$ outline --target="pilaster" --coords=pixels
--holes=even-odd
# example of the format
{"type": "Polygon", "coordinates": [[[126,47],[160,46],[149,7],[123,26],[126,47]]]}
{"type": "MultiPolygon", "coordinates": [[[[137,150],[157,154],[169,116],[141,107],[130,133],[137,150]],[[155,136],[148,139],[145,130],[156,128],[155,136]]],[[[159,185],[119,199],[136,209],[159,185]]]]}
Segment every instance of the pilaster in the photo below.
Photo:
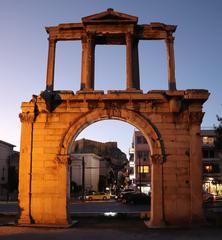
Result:
{"type": "Polygon", "coordinates": [[[151,156],[151,182],[152,188],[151,207],[151,214],[149,224],[148,222],[149,227],[161,227],[165,225],[164,218],[164,210],[163,191],[163,156],[159,154],[155,154],[151,156]]]}
{"type": "Polygon", "coordinates": [[[191,112],[189,117],[190,123],[189,129],[190,135],[190,184],[191,206],[191,221],[192,223],[196,223],[203,222],[204,218],[203,215],[202,198],[202,159],[201,144],[200,127],[204,113],[200,112],[191,112]]]}
{"type": "Polygon", "coordinates": [[[21,129],[21,142],[20,149],[19,172],[19,197],[18,195],[19,201],[19,216],[18,223],[21,224],[28,224],[32,223],[31,208],[31,201],[32,195],[31,186],[32,164],[32,156],[33,134],[33,124],[35,117],[34,113],[24,112],[19,115],[22,124],[21,129]]]}

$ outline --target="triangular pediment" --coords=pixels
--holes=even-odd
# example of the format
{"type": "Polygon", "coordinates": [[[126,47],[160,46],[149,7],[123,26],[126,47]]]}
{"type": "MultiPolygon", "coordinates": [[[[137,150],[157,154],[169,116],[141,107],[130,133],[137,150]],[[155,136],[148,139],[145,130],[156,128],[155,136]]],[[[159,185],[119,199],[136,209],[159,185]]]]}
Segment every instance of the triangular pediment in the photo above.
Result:
{"type": "Polygon", "coordinates": [[[82,18],[82,22],[85,23],[97,23],[102,22],[100,23],[116,22],[137,23],[138,19],[136,16],[134,16],[123,13],[118,12],[113,10],[114,9],[108,8],[110,9],[106,9],[108,10],[97,14],[92,15],[82,18]]]}

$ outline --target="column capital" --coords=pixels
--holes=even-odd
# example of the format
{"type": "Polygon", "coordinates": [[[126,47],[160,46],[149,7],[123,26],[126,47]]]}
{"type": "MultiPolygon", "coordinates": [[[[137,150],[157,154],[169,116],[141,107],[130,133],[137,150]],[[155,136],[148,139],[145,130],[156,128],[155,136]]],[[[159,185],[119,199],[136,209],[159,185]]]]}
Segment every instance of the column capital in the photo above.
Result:
{"type": "Polygon", "coordinates": [[[200,125],[202,121],[204,114],[203,112],[190,112],[189,115],[189,121],[192,123],[200,125]]]}
{"type": "Polygon", "coordinates": [[[53,37],[49,37],[48,40],[50,44],[54,44],[58,41],[57,40],[55,37],[51,38],[53,37]]]}
{"type": "Polygon", "coordinates": [[[165,39],[167,43],[172,43],[173,45],[175,38],[172,34],[169,34],[166,39],[165,39]]]}
{"type": "Polygon", "coordinates": [[[25,122],[29,123],[33,123],[35,118],[35,113],[33,112],[34,113],[26,112],[22,112],[24,113],[20,113],[19,116],[20,120],[22,123],[25,122]]]}
{"type": "Polygon", "coordinates": [[[87,33],[83,33],[81,37],[82,43],[92,43],[90,42],[95,43],[95,36],[96,36],[95,32],[85,32],[87,33]]]}
{"type": "Polygon", "coordinates": [[[126,44],[131,43],[133,39],[133,34],[131,32],[127,32],[125,35],[126,44]]]}
{"type": "Polygon", "coordinates": [[[57,154],[56,159],[56,161],[60,164],[70,164],[70,156],[67,154],[57,154]]]}

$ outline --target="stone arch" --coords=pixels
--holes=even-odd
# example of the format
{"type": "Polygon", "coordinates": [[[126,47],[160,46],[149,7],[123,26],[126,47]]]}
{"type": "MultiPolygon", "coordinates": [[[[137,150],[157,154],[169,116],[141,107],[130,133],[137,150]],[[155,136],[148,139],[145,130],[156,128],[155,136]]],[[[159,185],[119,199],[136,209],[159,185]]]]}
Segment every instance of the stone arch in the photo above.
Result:
{"type": "Polygon", "coordinates": [[[151,151],[151,181],[152,189],[151,208],[151,212],[149,224],[152,225],[164,225],[164,208],[163,193],[164,195],[163,186],[163,163],[166,158],[165,153],[164,145],[162,140],[161,135],[157,128],[150,119],[139,113],[131,110],[123,109],[114,110],[112,109],[95,109],[92,111],[87,113],[72,121],[69,127],[63,136],[60,145],[60,150],[58,155],[60,159],[65,156],[66,160],[69,154],[69,150],[72,144],[73,139],[76,138],[79,133],[88,126],[98,121],[109,119],[114,119],[126,122],[138,128],[142,132],[148,143],[151,151]]]}
{"type": "Polygon", "coordinates": [[[104,109],[96,109],[84,115],[82,115],[77,119],[73,120],[70,126],[64,134],[60,144],[60,148],[59,155],[65,155],[69,154],[69,151],[72,140],[77,137],[78,134],[84,129],[90,125],[96,122],[103,120],[111,119],[123,121],[132,125],[139,129],[143,134],[147,141],[151,150],[152,155],[164,155],[163,143],[162,145],[161,140],[160,134],[155,126],[151,121],[140,114],[134,111],[123,109],[116,111],[111,112],[104,109]]]}

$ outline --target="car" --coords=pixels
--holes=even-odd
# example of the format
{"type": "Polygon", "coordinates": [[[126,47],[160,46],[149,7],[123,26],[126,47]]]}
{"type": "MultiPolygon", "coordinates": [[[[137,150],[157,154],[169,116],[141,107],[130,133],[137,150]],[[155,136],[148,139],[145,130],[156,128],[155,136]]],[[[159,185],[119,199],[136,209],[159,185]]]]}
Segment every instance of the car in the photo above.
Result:
{"type": "Polygon", "coordinates": [[[151,200],[150,196],[144,193],[138,192],[133,192],[135,193],[130,193],[123,196],[122,202],[124,203],[137,204],[150,204],[151,200]]]}
{"type": "Polygon", "coordinates": [[[125,193],[131,193],[136,191],[133,189],[125,189],[123,190],[118,194],[115,196],[115,199],[119,201],[121,201],[123,197],[123,195],[127,194],[125,193]]]}
{"type": "Polygon", "coordinates": [[[94,200],[106,200],[110,199],[110,194],[102,192],[97,192],[99,193],[96,193],[85,195],[85,200],[91,201],[94,200]]]}
{"type": "Polygon", "coordinates": [[[212,194],[206,191],[203,191],[203,202],[213,202],[215,200],[215,196],[212,194]]]}

